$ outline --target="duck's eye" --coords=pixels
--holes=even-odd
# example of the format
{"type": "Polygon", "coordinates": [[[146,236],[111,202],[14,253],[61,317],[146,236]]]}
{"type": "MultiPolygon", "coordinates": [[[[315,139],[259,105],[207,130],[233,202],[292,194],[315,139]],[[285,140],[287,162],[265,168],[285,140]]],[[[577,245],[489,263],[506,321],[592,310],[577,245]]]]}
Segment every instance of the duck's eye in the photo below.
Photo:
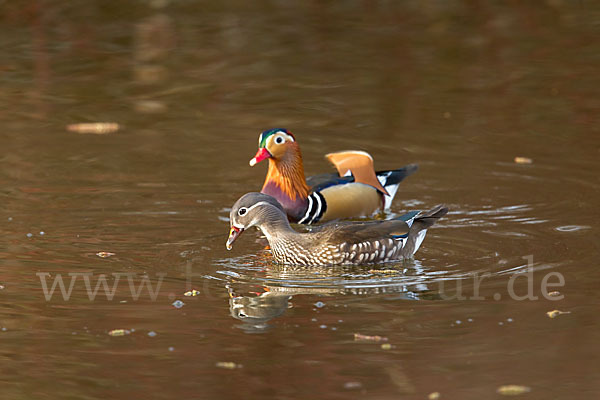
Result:
{"type": "Polygon", "coordinates": [[[240,208],[238,211],[238,215],[241,216],[245,215],[247,212],[247,208],[240,208]]]}
{"type": "Polygon", "coordinates": [[[282,136],[279,136],[275,137],[275,143],[278,144],[282,144],[284,142],[284,138],[282,136]]]}

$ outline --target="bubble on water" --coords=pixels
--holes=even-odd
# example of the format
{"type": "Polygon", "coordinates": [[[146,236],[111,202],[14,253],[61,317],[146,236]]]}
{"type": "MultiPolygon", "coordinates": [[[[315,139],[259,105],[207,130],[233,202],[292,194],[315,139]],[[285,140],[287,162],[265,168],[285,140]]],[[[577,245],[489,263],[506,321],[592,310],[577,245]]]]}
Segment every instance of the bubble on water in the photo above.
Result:
{"type": "Polygon", "coordinates": [[[12,217],[8,217],[8,221],[12,221],[14,219],[12,217]]]}
{"type": "Polygon", "coordinates": [[[45,232],[44,231],[40,231],[39,234],[43,236],[44,234],[45,236],[45,232]]]}
{"type": "Polygon", "coordinates": [[[312,318],[311,320],[312,322],[316,322],[318,320],[316,318],[312,318]]]}
{"type": "Polygon", "coordinates": [[[176,349],[173,347],[169,347],[168,350],[170,352],[172,352],[176,349]]]}
{"type": "Polygon", "coordinates": [[[511,318],[507,318],[507,322],[510,322],[508,323],[513,322],[513,319],[511,318]]]}
{"type": "Polygon", "coordinates": [[[173,302],[172,305],[173,306],[178,309],[183,307],[185,304],[184,302],[180,300],[177,300],[173,302]]]}
{"type": "Polygon", "coordinates": [[[30,238],[34,235],[32,233],[28,233],[25,235],[29,238],[30,238]]]}
{"type": "Polygon", "coordinates": [[[326,329],[327,327],[328,326],[324,324],[319,326],[321,329],[326,329]]]}
{"type": "Polygon", "coordinates": [[[314,307],[321,308],[325,306],[325,305],[326,304],[320,301],[319,301],[314,304],[316,306],[314,307]]]}
{"type": "Polygon", "coordinates": [[[7,328],[6,327],[2,327],[2,329],[1,330],[5,332],[6,330],[7,332],[7,328]]]}
{"type": "Polygon", "coordinates": [[[147,335],[150,337],[154,337],[157,336],[157,333],[153,331],[149,331],[147,335]]]}
{"type": "Polygon", "coordinates": [[[502,322],[498,322],[498,326],[499,324],[501,326],[505,324],[502,322]]]}
{"type": "Polygon", "coordinates": [[[454,322],[458,325],[459,325],[463,322],[461,320],[457,320],[454,322]]]}
{"type": "Polygon", "coordinates": [[[338,329],[336,327],[332,327],[331,330],[335,331],[338,329]]]}
{"type": "Polygon", "coordinates": [[[472,318],[468,318],[467,321],[469,322],[473,322],[473,319],[472,318]]]}

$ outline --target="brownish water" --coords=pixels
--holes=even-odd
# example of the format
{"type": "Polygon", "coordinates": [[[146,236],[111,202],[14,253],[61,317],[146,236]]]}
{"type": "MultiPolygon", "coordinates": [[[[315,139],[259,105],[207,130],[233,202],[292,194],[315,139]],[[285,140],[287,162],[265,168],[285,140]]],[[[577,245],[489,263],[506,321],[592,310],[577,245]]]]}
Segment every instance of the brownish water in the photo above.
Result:
{"type": "Polygon", "coordinates": [[[0,118],[2,206],[0,210],[0,398],[5,399],[119,399],[314,398],[423,399],[438,391],[443,399],[490,399],[502,385],[522,385],[531,390],[518,397],[529,399],[591,399],[600,392],[600,314],[598,260],[600,49],[598,38],[600,11],[597,1],[552,1],[542,2],[356,2],[264,3],[258,7],[235,1],[226,6],[208,2],[4,2],[0,16],[0,118]],[[293,131],[301,145],[308,174],[330,171],[322,155],[339,149],[369,150],[380,170],[418,162],[420,171],[403,183],[392,210],[395,214],[446,202],[452,212],[430,231],[414,261],[375,267],[298,270],[273,267],[253,232],[245,233],[232,252],[225,251],[228,209],[241,194],[261,188],[266,166],[248,167],[260,130],[281,126],[293,131]],[[66,126],[84,122],[118,122],[120,131],[102,135],[71,133],[66,126]],[[59,276],[72,292],[66,301],[58,287],[47,301],[42,283],[50,288],[59,276]],[[115,297],[93,290],[103,273],[115,297]],[[557,284],[562,277],[564,284],[546,290],[559,292],[545,299],[542,282],[557,284]],[[388,341],[355,340],[355,334],[385,337],[388,341]],[[516,155],[533,159],[531,164],[515,164],[516,155]],[[131,331],[125,336],[108,335],[114,328],[131,331]],[[545,313],[557,309],[566,313],[550,319],[545,313]],[[196,297],[183,296],[191,288],[201,292],[196,297]]]}

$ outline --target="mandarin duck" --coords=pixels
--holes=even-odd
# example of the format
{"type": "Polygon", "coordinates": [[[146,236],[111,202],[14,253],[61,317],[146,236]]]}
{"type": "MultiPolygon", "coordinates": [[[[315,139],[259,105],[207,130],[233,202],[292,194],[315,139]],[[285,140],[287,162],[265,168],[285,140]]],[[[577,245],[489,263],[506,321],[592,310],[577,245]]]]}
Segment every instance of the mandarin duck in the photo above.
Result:
{"type": "Polygon", "coordinates": [[[269,160],[268,172],[261,192],[275,197],[283,206],[290,221],[302,224],[308,224],[335,219],[368,216],[379,210],[389,208],[401,181],[419,168],[413,164],[394,170],[375,172],[372,158],[368,153],[361,151],[349,151],[327,154],[326,158],[336,167],[338,173],[322,174],[305,178],[300,148],[293,134],[285,129],[272,129],[260,133],[257,153],[249,162],[252,167],[265,159],[269,160]]]}
{"type": "Polygon", "coordinates": [[[329,223],[315,228],[311,232],[300,233],[291,228],[285,210],[279,202],[271,196],[261,193],[248,193],[240,198],[234,205],[230,213],[230,231],[226,246],[230,251],[235,240],[247,229],[254,226],[258,227],[266,237],[275,261],[280,264],[310,266],[355,265],[374,263],[383,263],[410,257],[417,251],[424,239],[427,229],[448,212],[446,207],[438,206],[427,212],[414,211],[394,219],[382,221],[354,222],[346,221],[329,223]]]}

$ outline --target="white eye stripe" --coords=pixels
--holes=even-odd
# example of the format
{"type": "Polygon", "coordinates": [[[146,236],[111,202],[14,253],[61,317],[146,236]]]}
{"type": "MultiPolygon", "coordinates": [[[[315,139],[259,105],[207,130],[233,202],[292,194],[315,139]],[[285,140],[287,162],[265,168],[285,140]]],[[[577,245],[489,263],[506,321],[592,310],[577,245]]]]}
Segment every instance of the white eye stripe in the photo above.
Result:
{"type": "MultiPolygon", "coordinates": [[[[256,207],[263,205],[269,205],[275,207],[277,207],[276,206],[269,202],[265,201],[261,201],[249,207],[241,207],[238,211],[238,216],[239,214],[239,210],[244,209],[246,209],[246,211],[243,215],[238,217],[247,218],[249,215],[250,211],[256,207]]],[[[257,221],[255,216],[250,222],[243,225],[234,223],[233,225],[237,228],[245,229],[256,225],[257,221]]]]}
{"type": "Polygon", "coordinates": [[[246,214],[256,207],[260,205],[273,205],[270,203],[265,201],[261,201],[247,208],[246,209],[246,214]]]}

